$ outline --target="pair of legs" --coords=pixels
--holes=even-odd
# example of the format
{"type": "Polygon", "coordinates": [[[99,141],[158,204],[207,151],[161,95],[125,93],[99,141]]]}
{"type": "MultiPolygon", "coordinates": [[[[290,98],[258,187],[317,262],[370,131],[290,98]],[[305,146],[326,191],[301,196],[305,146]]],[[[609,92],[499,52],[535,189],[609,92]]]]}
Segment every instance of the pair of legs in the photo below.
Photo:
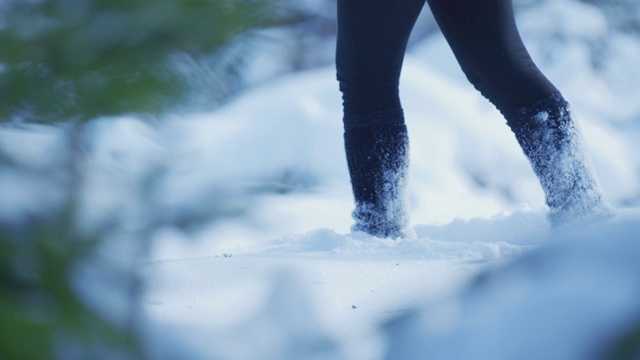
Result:
{"type": "MultiPolygon", "coordinates": [[[[538,69],[531,59],[519,35],[514,18],[511,0],[427,0],[438,24],[469,81],[507,117],[517,108],[531,103],[557,90],[538,69]]],[[[412,29],[424,5],[426,0],[338,0],[338,38],[336,58],[337,74],[344,101],[346,129],[356,126],[353,115],[365,115],[373,112],[401,109],[398,93],[398,84],[406,47],[412,29]]]]}
{"type": "Polygon", "coordinates": [[[408,223],[404,188],[408,163],[408,138],[399,95],[399,80],[408,39],[417,18],[426,1],[467,78],[480,93],[495,105],[505,117],[542,183],[552,213],[573,203],[584,202],[585,194],[572,201],[572,194],[581,189],[590,194],[591,203],[576,205],[585,214],[595,209],[607,207],[586,158],[567,104],[553,84],[542,74],[530,58],[517,30],[511,0],[338,0],[338,33],[336,59],[337,76],[343,97],[346,152],[356,205],[353,215],[356,222],[354,229],[380,236],[399,236],[408,223]]]}

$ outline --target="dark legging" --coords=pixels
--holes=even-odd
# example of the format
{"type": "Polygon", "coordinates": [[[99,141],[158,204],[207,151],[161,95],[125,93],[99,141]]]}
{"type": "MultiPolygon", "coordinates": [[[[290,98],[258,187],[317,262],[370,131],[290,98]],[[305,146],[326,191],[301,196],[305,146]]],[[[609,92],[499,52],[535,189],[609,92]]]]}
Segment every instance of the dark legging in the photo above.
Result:
{"type": "MultiPolygon", "coordinates": [[[[345,130],[364,127],[377,123],[404,123],[398,88],[403,59],[409,35],[426,0],[338,0],[338,34],[336,58],[337,75],[343,96],[345,130]]],[[[557,90],[535,66],[523,44],[516,26],[511,0],[427,0],[437,22],[467,78],[481,94],[494,104],[505,117],[512,128],[519,125],[513,123],[518,117],[511,116],[517,109],[541,99],[557,90]]]]}

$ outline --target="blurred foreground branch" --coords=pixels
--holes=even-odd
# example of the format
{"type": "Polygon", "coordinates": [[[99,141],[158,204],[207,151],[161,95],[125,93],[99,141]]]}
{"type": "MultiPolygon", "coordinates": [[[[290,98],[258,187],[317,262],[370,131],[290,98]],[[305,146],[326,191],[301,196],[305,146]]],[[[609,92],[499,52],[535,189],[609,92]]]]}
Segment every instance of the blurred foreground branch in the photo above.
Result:
{"type": "MultiPolygon", "coordinates": [[[[222,59],[225,51],[232,50],[231,44],[257,29],[284,23],[294,18],[279,1],[251,0],[219,1],[215,0],[50,0],[30,2],[9,0],[0,16],[0,97],[0,119],[50,123],[64,121],[78,115],[86,120],[99,116],[116,115],[129,112],[158,112],[184,100],[188,95],[186,78],[172,68],[171,59],[179,53],[194,57],[211,56],[222,59]]],[[[229,72],[233,70],[227,67],[217,70],[229,72]]]]}
{"type": "MultiPolygon", "coordinates": [[[[190,63],[205,67],[213,82],[210,103],[217,104],[232,95],[230,84],[238,74],[243,51],[249,51],[251,47],[239,45],[250,40],[254,30],[290,22],[296,17],[278,0],[53,0],[31,1],[9,0],[0,4],[0,126],[7,128],[14,124],[36,123],[54,125],[63,145],[51,149],[58,153],[54,164],[27,164],[7,146],[0,146],[0,186],[11,185],[26,197],[46,192],[35,187],[45,184],[56,203],[53,207],[41,199],[30,199],[42,208],[34,213],[0,215],[0,359],[130,359],[151,357],[141,344],[140,327],[136,320],[141,286],[135,263],[148,247],[154,226],[161,226],[162,216],[154,216],[153,202],[144,199],[151,171],[119,191],[135,193],[131,213],[106,222],[98,229],[84,229],[79,220],[85,213],[88,154],[85,133],[86,123],[93,119],[131,113],[160,113],[185,102],[192,93],[193,72],[184,68],[190,63]],[[21,181],[43,173],[50,174],[35,181],[21,181]],[[124,249],[105,251],[114,244],[124,244],[124,249]]],[[[1,201],[13,201],[6,196],[13,189],[0,189],[1,201]]]]}

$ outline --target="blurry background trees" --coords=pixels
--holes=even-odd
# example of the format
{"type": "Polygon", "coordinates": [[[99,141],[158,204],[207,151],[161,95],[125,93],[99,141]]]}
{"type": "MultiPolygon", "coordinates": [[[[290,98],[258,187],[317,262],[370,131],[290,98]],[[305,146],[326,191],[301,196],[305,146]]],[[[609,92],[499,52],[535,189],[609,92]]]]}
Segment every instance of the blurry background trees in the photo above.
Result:
{"type": "Polygon", "coordinates": [[[637,1],[631,0],[613,0],[609,1],[587,0],[581,0],[598,7],[604,10],[607,17],[613,27],[636,35],[640,34],[640,5],[637,1]]]}
{"type": "MultiPolygon", "coordinates": [[[[335,45],[336,25],[336,0],[288,0],[287,2],[301,15],[299,21],[292,25],[284,27],[280,27],[263,33],[267,39],[277,43],[276,47],[280,50],[278,56],[282,61],[281,67],[277,73],[303,70],[322,65],[329,65],[333,63],[333,57],[332,50],[335,45]]],[[[615,0],[609,1],[587,0],[578,0],[585,3],[592,5],[601,9],[607,17],[611,32],[622,31],[636,36],[640,35],[640,2],[633,0],[615,0]]],[[[412,33],[411,43],[415,43],[428,37],[439,33],[438,27],[430,13],[428,5],[425,6],[412,33]]],[[[553,0],[513,0],[514,6],[517,11],[555,1],[553,0]]]]}

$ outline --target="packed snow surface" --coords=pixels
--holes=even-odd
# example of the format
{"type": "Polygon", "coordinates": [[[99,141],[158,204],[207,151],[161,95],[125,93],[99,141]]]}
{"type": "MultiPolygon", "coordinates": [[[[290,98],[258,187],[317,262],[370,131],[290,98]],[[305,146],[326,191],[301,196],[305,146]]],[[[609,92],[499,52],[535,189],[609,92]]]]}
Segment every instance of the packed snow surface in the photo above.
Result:
{"type": "MultiPolygon", "coordinates": [[[[191,187],[167,192],[176,207],[197,196],[199,186],[215,183],[233,193],[234,186],[269,179],[286,194],[263,195],[250,206],[252,217],[219,222],[188,236],[170,227],[157,232],[156,246],[142,268],[150,281],[144,305],[154,326],[167,330],[206,359],[211,353],[223,359],[369,359],[452,358],[518,358],[532,348],[539,349],[524,356],[532,358],[580,359],[615,347],[614,338],[632,326],[640,298],[632,282],[638,281],[633,260],[622,263],[618,260],[633,245],[638,226],[633,214],[611,225],[611,231],[576,240],[577,235],[550,235],[541,190],[524,156],[498,113],[473,92],[409,57],[404,70],[403,92],[411,141],[411,199],[414,237],[399,240],[381,239],[350,231],[352,203],[342,144],[340,105],[331,68],[290,76],[246,94],[219,112],[171,122],[171,150],[191,187]],[[608,241],[615,245],[610,256],[589,267],[608,241]],[[491,279],[489,289],[477,291],[480,274],[491,279]],[[509,347],[499,343],[509,337],[509,347]],[[551,339],[549,347],[537,348],[551,339]],[[580,303],[582,296],[593,300],[580,303]]],[[[604,173],[604,188],[615,201],[637,191],[636,177],[612,157],[634,163],[623,145],[613,151],[606,138],[626,138],[603,125],[584,123],[591,137],[590,150],[598,159],[595,170],[604,173]]]]}

